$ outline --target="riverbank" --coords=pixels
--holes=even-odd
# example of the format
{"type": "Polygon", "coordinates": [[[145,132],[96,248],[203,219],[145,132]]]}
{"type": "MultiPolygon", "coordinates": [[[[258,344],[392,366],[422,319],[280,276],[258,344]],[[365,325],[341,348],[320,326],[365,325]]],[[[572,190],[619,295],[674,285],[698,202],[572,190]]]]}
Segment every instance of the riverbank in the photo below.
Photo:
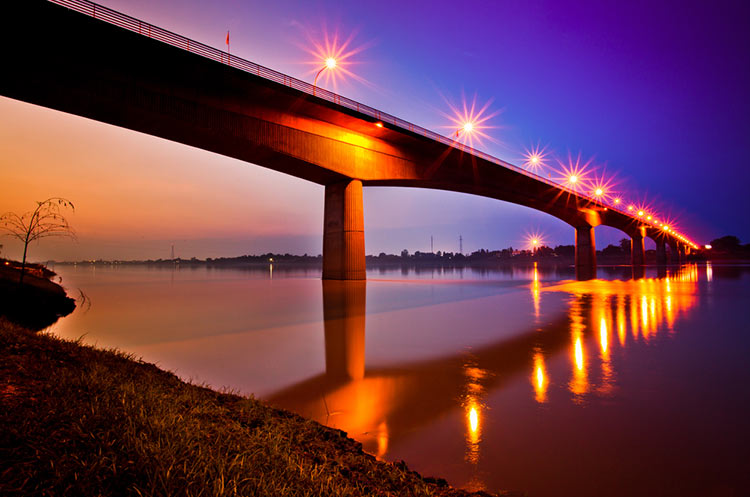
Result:
{"type": "Polygon", "coordinates": [[[0,451],[0,495],[212,495],[279,495],[402,495],[453,496],[488,495],[453,489],[440,479],[424,478],[403,464],[382,462],[362,451],[361,445],[342,432],[267,406],[256,400],[185,383],[170,373],[116,351],[106,351],[20,328],[0,317],[0,451]]]}
{"type": "Polygon", "coordinates": [[[52,271],[40,265],[30,264],[24,270],[23,285],[19,283],[21,275],[20,263],[10,260],[0,259],[0,316],[4,316],[14,323],[33,330],[39,330],[49,326],[62,316],[68,315],[75,309],[76,301],[68,296],[64,288],[51,280],[58,275],[52,271]]]}

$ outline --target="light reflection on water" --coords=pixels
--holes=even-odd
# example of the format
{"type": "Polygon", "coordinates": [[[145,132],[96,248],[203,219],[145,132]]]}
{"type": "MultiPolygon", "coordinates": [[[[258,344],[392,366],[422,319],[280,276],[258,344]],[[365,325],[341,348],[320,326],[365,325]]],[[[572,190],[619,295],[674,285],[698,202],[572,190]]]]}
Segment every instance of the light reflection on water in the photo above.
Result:
{"type": "MultiPolygon", "coordinates": [[[[318,272],[291,273],[270,265],[261,273],[223,271],[173,274],[167,285],[163,274],[124,275],[133,287],[107,280],[78,278],[94,302],[90,315],[64,320],[54,331],[75,338],[88,326],[88,340],[119,346],[195,380],[260,395],[269,402],[348,432],[381,460],[405,460],[422,473],[446,477],[453,484],[474,490],[516,489],[535,495],[691,495],[740,481],[733,467],[750,467],[750,459],[730,449],[748,441],[748,427],[733,425],[737,408],[748,403],[719,396],[714,402],[731,404],[722,414],[730,422],[710,441],[694,429],[714,410],[708,405],[684,407],[691,399],[720,394],[704,377],[690,382],[696,355],[708,345],[747,351],[747,338],[734,345],[716,337],[747,321],[743,305],[732,304],[724,317],[728,325],[707,341],[703,319],[717,320],[703,299],[704,312],[693,314],[707,292],[732,282],[720,277],[725,268],[691,265],[660,274],[648,267],[645,278],[629,279],[629,268],[600,268],[599,277],[621,278],[571,282],[572,271],[537,267],[509,268],[502,272],[428,268],[416,272],[401,268],[372,270],[366,282],[320,282],[318,272]],[[717,445],[726,456],[685,451],[684,444],[702,447],[717,445]],[[723,474],[725,479],[696,477],[696,465],[710,475],[723,474]],[[732,444],[723,439],[725,428],[735,435],[732,444]],[[128,314],[128,298],[133,299],[133,312],[128,314]]],[[[748,273],[740,271],[740,294],[749,294],[748,273]]],[[[732,373],[736,381],[750,380],[746,368],[732,373]]],[[[65,279],[76,281],[75,274],[63,272],[65,279]]]]}

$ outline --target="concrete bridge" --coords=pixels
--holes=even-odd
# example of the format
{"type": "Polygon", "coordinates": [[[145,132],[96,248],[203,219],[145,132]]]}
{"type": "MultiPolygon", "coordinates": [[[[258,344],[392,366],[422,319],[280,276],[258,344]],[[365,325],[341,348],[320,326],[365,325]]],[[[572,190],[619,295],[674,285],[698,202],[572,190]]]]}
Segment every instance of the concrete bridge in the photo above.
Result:
{"type": "Polygon", "coordinates": [[[1,95],[208,150],[302,178],[325,186],[323,278],[346,280],[366,279],[362,187],[393,186],[431,188],[480,195],[537,209],[563,220],[575,229],[576,267],[583,278],[596,274],[595,226],[604,225],[620,229],[632,239],[632,262],[635,267],[644,264],[644,237],[655,240],[658,262],[667,263],[667,244],[675,262],[691,250],[687,240],[616,207],[564,187],[542,177],[367,106],[85,0],[25,0],[4,6],[6,18],[0,39],[5,47],[1,95]]]}

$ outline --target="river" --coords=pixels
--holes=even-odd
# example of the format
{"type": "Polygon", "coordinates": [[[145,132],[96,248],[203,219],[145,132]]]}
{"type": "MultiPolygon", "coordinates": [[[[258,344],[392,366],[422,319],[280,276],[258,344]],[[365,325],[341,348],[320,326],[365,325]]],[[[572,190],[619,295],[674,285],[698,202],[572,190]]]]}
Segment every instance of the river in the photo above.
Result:
{"type": "Polygon", "coordinates": [[[377,268],[368,270],[368,282],[321,282],[319,269],[264,266],[247,269],[163,268],[140,266],[59,266],[55,268],[71,295],[82,289],[91,302],[51,327],[53,334],[106,348],[119,348],[193,382],[252,396],[347,432],[379,459],[405,462],[421,474],[444,477],[453,485],[473,490],[517,490],[532,496],[745,495],[750,487],[750,366],[750,267],[707,264],[668,268],[666,273],[647,267],[644,278],[632,279],[630,268],[599,268],[599,280],[575,281],[572,269],[506,268],[502,270],[377,268]]]}

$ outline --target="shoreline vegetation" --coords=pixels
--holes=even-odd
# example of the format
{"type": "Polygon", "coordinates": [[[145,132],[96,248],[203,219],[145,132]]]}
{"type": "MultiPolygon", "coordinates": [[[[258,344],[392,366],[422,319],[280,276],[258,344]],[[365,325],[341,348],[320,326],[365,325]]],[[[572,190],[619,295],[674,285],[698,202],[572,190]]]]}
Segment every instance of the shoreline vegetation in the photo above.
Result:
{"type": "MultiPolygon", "coordinates": [[[[367,267],[395,266],[417,266],[454,267],[520,265],[538,264],[552,266],[566,266],[573,265],[575,261],[575,245],[559,245],[553,248],[541,244],[533,250],[512,248],[493,250],[481,249],[467,254],[448,252],[417,252],[411,253],[405,249],[399,254],[387,254],[383,252],[377,255],[366,255],[367,267]]],[[[290,264],[314,266],[322,264],[322,255],[304,255],[265,253],[266,254],[201,259],[194,257],[188,259],[179,257],[166,259],[130,260],[112,260],[48,261],[48,265],[140,265],[167,266],[171,265],[202,266],[216,268],[275,264],[280,265],[290,264]]],[[[722,263],[736,263],[750,260],[750,244],[742,245],[736,236],[726,236],[711,241],[707,248],[691,253],[686,260],[692,262],[712,261],[722,263]]],[[[631,265],[630,239],[622,239],[618,245],[609,245],[601,250],[597,250],[597,264],[602,265],[631,265]]],[[[645,251],[645,263],[649,265],[656,264],[656,250],[650,249],[645,251]]]]}
{"type": "Polygon", "coordinates": [[[0,258],[0,316],[4,316],[13,323],[35,330],[39,330],[48,327],[61,317],[70,314],[76,308],[76,301],[67,295],[64,288],[51,280],[57,274],[39,264],[27,264],[23,273],[23,280],[21,285],[21,263],[0,258]]]}
{"type": "Polygon", "coordinates": [[[0,425],[0,495],[41,495],[232,496],[403,495],[426,496],[485,496],[491,494],[454,489],[440,478],[425,478],[409,469],[404,462],[389,463],[377,460],[343,432],[266,405],[255,399],[187,383],[173,374],[117,351],[100,349],[21,328],[0,317],[0,425]]]}

